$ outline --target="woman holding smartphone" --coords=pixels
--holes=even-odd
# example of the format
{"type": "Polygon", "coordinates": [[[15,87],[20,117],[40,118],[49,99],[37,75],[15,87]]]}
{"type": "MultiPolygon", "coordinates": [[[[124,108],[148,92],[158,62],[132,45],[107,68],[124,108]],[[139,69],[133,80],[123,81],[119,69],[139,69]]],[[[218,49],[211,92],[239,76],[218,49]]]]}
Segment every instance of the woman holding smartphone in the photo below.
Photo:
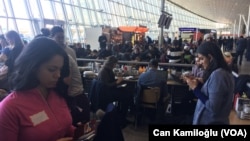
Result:
{"type": "Polygon", "coordinates": [[[198,47],[197,51],[199,60],[201,64],[204,69],[203,80],[203,84],[198,81],[198,80],[191,77],[185,77],[186,82],[193,91],[193,92],[198,99],[194,115],[193,122],[194,125],[204,124],[229,124],[229,115],[231,110],[233,98],[234,84],[234,79],[230,69],[224,59],[223,55],[221,51],[217,45],[211,42],[205,42],[198,47]]]}

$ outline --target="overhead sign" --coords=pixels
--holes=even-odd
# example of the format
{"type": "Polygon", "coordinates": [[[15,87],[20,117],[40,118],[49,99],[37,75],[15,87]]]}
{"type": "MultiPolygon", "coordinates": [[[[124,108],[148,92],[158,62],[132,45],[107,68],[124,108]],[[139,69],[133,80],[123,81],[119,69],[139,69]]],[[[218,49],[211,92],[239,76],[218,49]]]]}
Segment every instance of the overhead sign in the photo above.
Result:
{"type": "Polygon", "coordinates": [[[196,32],[197,28],[179,28],[179,31],[184,32],[196,32]]]}
{"type": "Polygon", "coordinates": [[[217,31],[213,29],[211,29],[211,30],[212,33],[216,33],[217,31]]]}

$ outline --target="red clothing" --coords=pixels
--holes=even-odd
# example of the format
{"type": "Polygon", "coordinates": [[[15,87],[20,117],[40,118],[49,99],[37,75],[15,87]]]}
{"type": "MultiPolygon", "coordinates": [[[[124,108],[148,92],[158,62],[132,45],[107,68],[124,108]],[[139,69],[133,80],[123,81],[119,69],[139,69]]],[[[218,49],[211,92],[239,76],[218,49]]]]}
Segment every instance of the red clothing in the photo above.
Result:
{"type": "Polygon", "coordinates": [[[65,137],[73,137],[73,132],[72,119],[67,105],[65,100],[53,91],[50,92],[46,101],[37,89],[30,90],[21,92],[13,92],[3,100],[0,104],[0,141],[55,141],[58,139],[65,137]]]}

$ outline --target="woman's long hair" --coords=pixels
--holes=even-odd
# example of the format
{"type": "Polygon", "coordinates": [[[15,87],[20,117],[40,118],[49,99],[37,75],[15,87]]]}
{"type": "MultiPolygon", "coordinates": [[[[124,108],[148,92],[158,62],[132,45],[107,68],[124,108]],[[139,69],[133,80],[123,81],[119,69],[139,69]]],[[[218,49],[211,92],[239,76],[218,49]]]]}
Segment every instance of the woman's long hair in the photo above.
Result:
{"type": "Polygon", "coordinates": [[[198,53],[203,55],[205,55],[208,59],[210,54],[213,58],[206,69],[204,71],[203,77],[204,83],[207,80],[213,71],[219,68],[221,68],[229,72],[231,72],[231,70],[224,59],[223,55],[220,49],[215,43],[211,42],[204,42],[198,47],[197,52],[198,53]]]}
{"type": "Polygon", "coordinates": [[[7,31],[6,36],[7,38],[13,40],[14,42],[14,46],[9,55],[5,63],[6,66],[8,66],[8,75],[10,75],[11,74],[13,70],[14,64],[15,61],[22,51],[24,46],[23,42],[21,38],[17,32],[13,30],[12,30],[8,32],[7,31]]]}
{"type": "Polygon", "coordinates": [[[37,87],[40,83],[37,77],[38,70],[41,65],[47,62],[51,59],[56,55],[60,55],[64,58],[64,62],[63,66],[61,70],[61,75],[58,81],[58,83],[55,89],[59,94],[60,95],[64,97],[67,97],[67,85],[63,84],[63,78],[69,76],[69,62],[68,57],[65,51],[53,40],[46,37],[41,37],[39,38],[33,39],[24,49],[16,60],[15,63],[13,72],[9,80],[11,89],[12,90],[18,91],[29,90],[37,87]]]}
{"type": "Polygon", "coordinates": [[[104,64],[104,68],[112,69],[114,66],[118,61],[118,59],[114,56],[109,56],[105,62],[104,64]]]}

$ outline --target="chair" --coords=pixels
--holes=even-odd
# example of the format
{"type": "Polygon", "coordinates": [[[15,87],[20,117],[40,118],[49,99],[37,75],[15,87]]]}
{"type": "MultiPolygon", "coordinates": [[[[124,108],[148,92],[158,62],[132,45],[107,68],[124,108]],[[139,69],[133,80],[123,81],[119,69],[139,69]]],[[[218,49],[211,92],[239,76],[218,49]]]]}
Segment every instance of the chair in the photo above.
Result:
{"type": "Polygon", "coordinates": [[[153,120],[155,119],[157,111],[159,107],[159,104],[161,92],[160,87],[148,87],[142,86],[140,92],[140,99],[137,103],[136,106],[135,121],[135,128],[137,128],[139,119],[141,118],[141,121],[143,121],[143,116],[144,116],[146,111],[149,110],[154,111],[154,114],[149,114],[152,116],[153,120]]]}
{"type": "Polygon", "coordinates": [[[142,103],[141,103],[143,107],[148,108],[155,108],[155,109],[157,108],[157,104],[159,100],[160,96],[160,88],[158,87],[149,87],[148,89],[144,89],[143,92],[142,99],[142,103]]]}

